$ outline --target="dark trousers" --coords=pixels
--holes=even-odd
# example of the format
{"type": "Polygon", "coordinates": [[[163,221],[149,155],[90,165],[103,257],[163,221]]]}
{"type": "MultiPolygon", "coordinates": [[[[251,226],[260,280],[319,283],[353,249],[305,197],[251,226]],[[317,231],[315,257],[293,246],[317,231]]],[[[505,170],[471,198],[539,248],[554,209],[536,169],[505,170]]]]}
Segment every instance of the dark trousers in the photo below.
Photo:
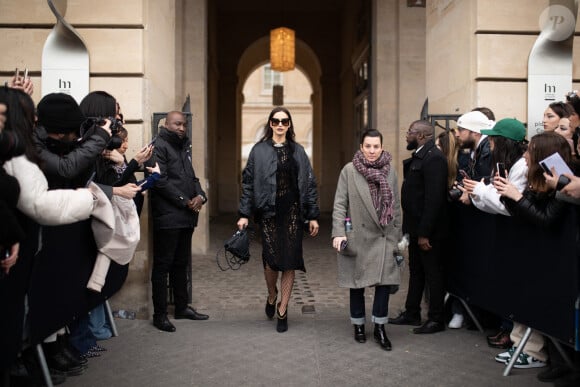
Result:
{"type": "Polygon", "coordinates": [[[161,316],[167,314],[167,278],[168,273],[172,287],[176,311],[180,311],[186,308],[188,303],[187,282],[187,272],[188,263],[191,259],[191,244],[193,228],[183,228],[179,229],[154,229],[153,245],[154,253],[152,275],[151,279],[152,283],[152,294],[154,310],[154,316],[161,316]]]}
{"type": "MultiPolygon", "coordinates": [[[[387,321],[382,321],[381,318],[387,319],[388,311],[388,305],[390,290],[390,286],[386,285],[375,286],[375,297],[374,297],[372,313],[373,319],[378,318],[380,320],[376,323],[384,323],[387,321]]],[[[350,307],[351,319],[360,319],[365,317],[365,303],[364,296],[365,288],[350,288],[350,307]]]]}
{"type": "Polygon", "coordinates": [[[414,319],[420,319],[421,315],[421,311],[420,307],[424,289],[426,282],[429,290],[429,306],[428,319],[437,322],[444,323],[444,299],[445,295],[444,276],[444,270],[442,252],[442,242],[438,240],[430,240],[432,249],[428,251],[421,250],[417,243],[417,239],[414,237],[409,246],[409,265],[410,275],[408,292],[405,307],[407,317],[414,319]]]}

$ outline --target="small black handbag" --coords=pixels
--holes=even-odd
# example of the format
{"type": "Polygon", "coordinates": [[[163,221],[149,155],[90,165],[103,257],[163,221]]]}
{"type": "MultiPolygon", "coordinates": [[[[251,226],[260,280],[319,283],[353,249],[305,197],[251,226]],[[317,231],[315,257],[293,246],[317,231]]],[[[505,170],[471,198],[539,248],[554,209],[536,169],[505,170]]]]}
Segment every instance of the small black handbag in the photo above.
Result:
{"type": "Polygon", "coordinates": [[[244,264],[248,262],[250,258],[250,253],[249,249],[250,245],[250,237],[247,227],[241,230],[238,230],[228,239],[224,243],[224,247],[223,249],[226,262],[228,266],[224,268],[220,263],[220,254],[222,249],[218,250],[215,258],[219,268],[223,271],[230,269],[237,270],[244,264]]]}

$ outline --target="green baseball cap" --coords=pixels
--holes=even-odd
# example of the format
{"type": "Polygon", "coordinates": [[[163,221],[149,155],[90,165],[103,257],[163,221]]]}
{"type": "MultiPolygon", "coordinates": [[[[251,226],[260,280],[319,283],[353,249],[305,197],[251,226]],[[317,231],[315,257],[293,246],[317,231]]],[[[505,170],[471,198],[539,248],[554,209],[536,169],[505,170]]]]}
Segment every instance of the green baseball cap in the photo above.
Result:
{"type": "Polygon", "coordinates": [[[481,130],[481,134],[492,136],[500,136],[508,138],[517,141],[521,141],[525,139],[526,133],[526,129],[522,122],[516,119],[510,118],[505,118],[495,123],[494,128],[487,130],[481,130]]]}

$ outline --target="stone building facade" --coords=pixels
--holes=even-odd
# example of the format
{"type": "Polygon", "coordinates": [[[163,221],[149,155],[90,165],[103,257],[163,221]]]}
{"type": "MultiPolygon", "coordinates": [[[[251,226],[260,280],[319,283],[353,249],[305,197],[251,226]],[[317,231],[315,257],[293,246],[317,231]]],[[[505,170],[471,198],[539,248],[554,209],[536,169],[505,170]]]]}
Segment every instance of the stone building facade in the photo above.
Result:
{"type": "MultiPolygon", "coordinates": [[[[151,137],[151,114],[180,108],[187,96],[191,96],[193,163],[209,196],[208,206],[202,212],[192,247],[193,253],[207,253],[209,248],[209,218],[214,214],[236,212],[240,186],[243,86],[249,75],[258,67],[268,62],[270,29],[283,25],[296,30],[296,61],[311,87],[312,160],[319,185],[321,210],[330,212],[338,175],[342,166],[351,159],[360,132],[366,126],[378,128],[384,135],[386,149],[392,153],[398,166],[408,156],[404,134],[410,122],[419,118],[425,99],[429,98],[429,113],[460,114],[476,106],[490,106],[498,118],[511,117],[526,120],[526,83],[528,54],[539,32],[539,14],[550,4],[549,0],[298,0],[288,2],[220,0],[68,0],[65,19],[73,25],[85,42],[90,54],[90,90],[108,90],[118,99],[127,120],[130,133],[129,156],[151,137]]],[[[56,20],[46,2],[39,0],[0,0],[0,78],[8,79],[16,68],[27,67],[37,87],[34,96],[36,103],[41,97],[40,83],[42,47],[56,20]]],[[[115,301],[118,306],[147,312],[149,298],[150,238],[143,238],[131,267],[128,282],[115,301]]],[[[144,211],[142,235],[148,235],[150,226],[144,211]]],[[[574,79],[578,79],[580,70],[575,60],[574,79]]]]}

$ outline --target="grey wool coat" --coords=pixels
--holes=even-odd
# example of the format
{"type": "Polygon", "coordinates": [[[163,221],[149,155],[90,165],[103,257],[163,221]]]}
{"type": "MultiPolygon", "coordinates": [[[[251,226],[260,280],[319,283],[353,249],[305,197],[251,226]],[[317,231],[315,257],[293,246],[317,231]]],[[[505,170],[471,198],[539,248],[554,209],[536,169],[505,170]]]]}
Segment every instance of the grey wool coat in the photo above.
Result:
{"type": "Polygon", "coordinates": [[[378,285],[400,285],[400,267],[396,264],[393,254],[402,235],[402,220],[397,178],[395,168],[391,167],[387,182],[393,191],[394,203],[394,217],[390,224],[380,226],[378,215],[373,205],[367,179],[355,169],[351,161],[342,169],[338,182],[334,202],[332,226],[332,238],[346,236],[348,243],[346,249],[337,253],[338,265],[338,283],[339,287],[360,288],[378,285]],[[350,216],[354,230],[345,233],[344,219],[350,216]]]}

